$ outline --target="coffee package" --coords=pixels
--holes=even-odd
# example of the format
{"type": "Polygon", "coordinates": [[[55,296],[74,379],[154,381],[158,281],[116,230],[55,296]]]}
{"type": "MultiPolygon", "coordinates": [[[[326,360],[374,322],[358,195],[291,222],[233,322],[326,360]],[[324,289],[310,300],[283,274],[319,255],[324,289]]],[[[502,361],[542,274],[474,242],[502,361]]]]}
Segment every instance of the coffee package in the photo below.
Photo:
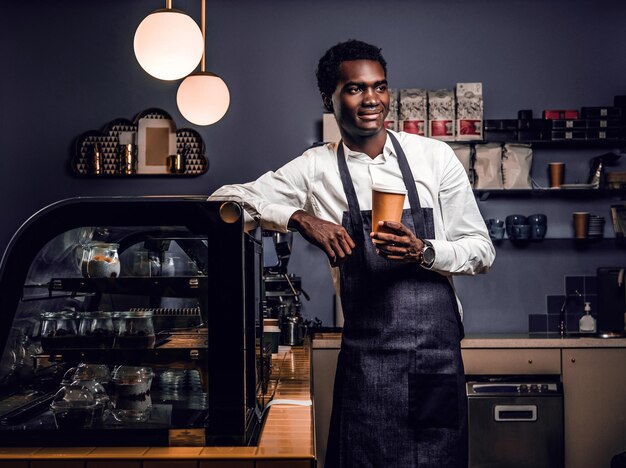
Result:
{"type": "Polygon", "coordinates": [[[398,121],[399,115],[398,104],[398,100],[399,94],[397,89],[389,89],[389,99],[390,97],[389,106],[389,112],[384,122],[385,128],[390,130],[397,131],[399,130],[398,121]]]}
{"type": "Polygon", "coordinates": [[[474,188],[479,190],[492,189],[503,189],[502,164],[502,145],[495,143],[490,143],[486,144],[475,144],[475,156],[474,165],[475,177],[474,188]]]}
{"type": "Polygon", "coordinates": [[[472,148],[469,144],[449,143],[449,145],[452,149],[459,160],[463,166],[470,182],[473,186],[474,180],[473,167],[472,152],[472,148]]]}
{"type": "Polygon", "coordinates": [[[428,92],[428,136],[437,139],[450,141],[455,139],[455,105],[454,94],[452,90],[444,89],[440,89],[428,92]]]}
{"type": "Polygon", "coordinates": [[[456,140],[479,140],[483,139],[483,130],[482,126],[483,116],[483,106],[482,83],[457,83],[456,88],[457,109],[456,118],[456,140]]]}
{"type": "Polygon", "coordinates": [[[501,171],[502,169],[503,187],[506,189],[531,189],[532,185],[531,176],[530,177],[533,157],[533,151],[531,146],[526,144],[512,144],[508,143],[503,146],[501,171]]]}
{"type": "Polygon", "coordinates": [[[415,88],[409,89],[402,89],[399,94],[400,98],[399,121],[399,130],[409,133],[426,136],[428,111],[427,100],[428,96],[426,90],[415,88]]]}

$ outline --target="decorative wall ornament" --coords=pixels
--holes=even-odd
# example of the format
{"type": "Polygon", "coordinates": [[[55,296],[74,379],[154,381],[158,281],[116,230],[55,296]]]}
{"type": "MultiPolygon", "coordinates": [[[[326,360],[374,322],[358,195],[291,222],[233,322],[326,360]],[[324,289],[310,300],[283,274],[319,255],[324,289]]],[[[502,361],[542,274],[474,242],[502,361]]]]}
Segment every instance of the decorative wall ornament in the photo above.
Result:
{"type": "MultiPolygon", "coordinates": [[[[71,161],[72,170],[79,176],[91,176],[95,177],[112,176],[125,177],[165,175],[188,176],[197,176],[206,173],[210,164],[205,154],[205,145],[201,136],[196,130],[189,128],[176,129],[176,125],[168,113],[158,108],[150,108],[139,113],[132,121],[122,118],[114,120],[105,125],[101,131],[90,130],[80,135],[76,140],[75,151],[71,161]],[[169,128],[175,137],[167,139],[168,151],[155,150],[146,146],[152,140],[139,136],[140,128],[169,128]],[[169,172],[166,159],[170,151],[184,156],[184,172],[180,173],[169,172]],[[124,167],[124,158],[129,152],[133,155],[135,171],[126,171],[124,167]],[[147,164],[146,155],[154,156],[161,154],[164,158],[161,165],[157,163],[147,164]],[[100,167],[99,171],[95,172],[95,167],[100,167]],[[97,158],[98,165],[94,164],[97,158]]],[[[152,141],[158,142],[158,138],[152,141]]]]}

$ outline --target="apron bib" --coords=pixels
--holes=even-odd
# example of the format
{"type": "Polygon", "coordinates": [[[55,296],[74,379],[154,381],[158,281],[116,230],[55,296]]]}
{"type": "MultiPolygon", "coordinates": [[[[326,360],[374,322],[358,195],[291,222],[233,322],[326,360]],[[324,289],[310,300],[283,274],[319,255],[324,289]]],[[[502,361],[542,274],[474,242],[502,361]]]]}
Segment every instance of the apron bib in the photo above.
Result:
{"type": "MultiPolygon", "coordinates": [[[[342,184],[348,201],[349,211],[344,213],[342,223],[357,245],[349,259],[340,266],[341,301],[345,319],[335,381],[333,403],[326,461],[326,467],[467,467],[467,416],[464,375],[460,347],[463,332],[454,292],[447,278],[413,263],[394,262],[377,255],[369,236],[371,229],[371,211],[361,211],[347,165],[342,142],[337,155],[342,184]]],[[[402,222],[420,238],[434,238],[433,208],[421,208],[414,179],[402,148],[394,136],[389,134],[395,149],[410,202],[410,209],[403,210],[402,222]]]]}

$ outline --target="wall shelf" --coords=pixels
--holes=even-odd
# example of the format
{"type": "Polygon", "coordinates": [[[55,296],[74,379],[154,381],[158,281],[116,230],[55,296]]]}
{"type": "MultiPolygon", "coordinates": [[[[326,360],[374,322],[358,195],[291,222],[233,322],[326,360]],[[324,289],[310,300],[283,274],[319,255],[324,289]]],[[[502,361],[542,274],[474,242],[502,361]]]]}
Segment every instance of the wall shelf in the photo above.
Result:
{"type": "Polygon", "coordinates": [[[626,198],[626,189],[492,189],[494,190],[487,189],[483,190],[473,190],[479,200],[483,201],[489,198],[549,198],[562,199],[567,198],[578,199],[583,198],[588,199],[615,198],[622,199],[626,198]]]}

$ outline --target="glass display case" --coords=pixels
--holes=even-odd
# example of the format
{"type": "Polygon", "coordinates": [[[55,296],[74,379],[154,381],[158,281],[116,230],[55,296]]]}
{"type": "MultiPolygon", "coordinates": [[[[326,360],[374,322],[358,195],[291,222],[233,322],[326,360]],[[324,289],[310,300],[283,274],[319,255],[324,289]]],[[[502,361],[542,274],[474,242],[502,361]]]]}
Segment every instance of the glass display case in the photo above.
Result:
{"type": "Polygon", "coordinates": [[[0,407],[0,446],[80,446],[255,445],[267,399],[268,355],[261,350],[263,282],[263,254],[260,233],[245,233],[242,208],[233,202],[206,201],[206,197],[182,196],[176,197],[80,198],[57,202],[34,215],[16,232],[3,257],[0,272],[0,407]]]}

